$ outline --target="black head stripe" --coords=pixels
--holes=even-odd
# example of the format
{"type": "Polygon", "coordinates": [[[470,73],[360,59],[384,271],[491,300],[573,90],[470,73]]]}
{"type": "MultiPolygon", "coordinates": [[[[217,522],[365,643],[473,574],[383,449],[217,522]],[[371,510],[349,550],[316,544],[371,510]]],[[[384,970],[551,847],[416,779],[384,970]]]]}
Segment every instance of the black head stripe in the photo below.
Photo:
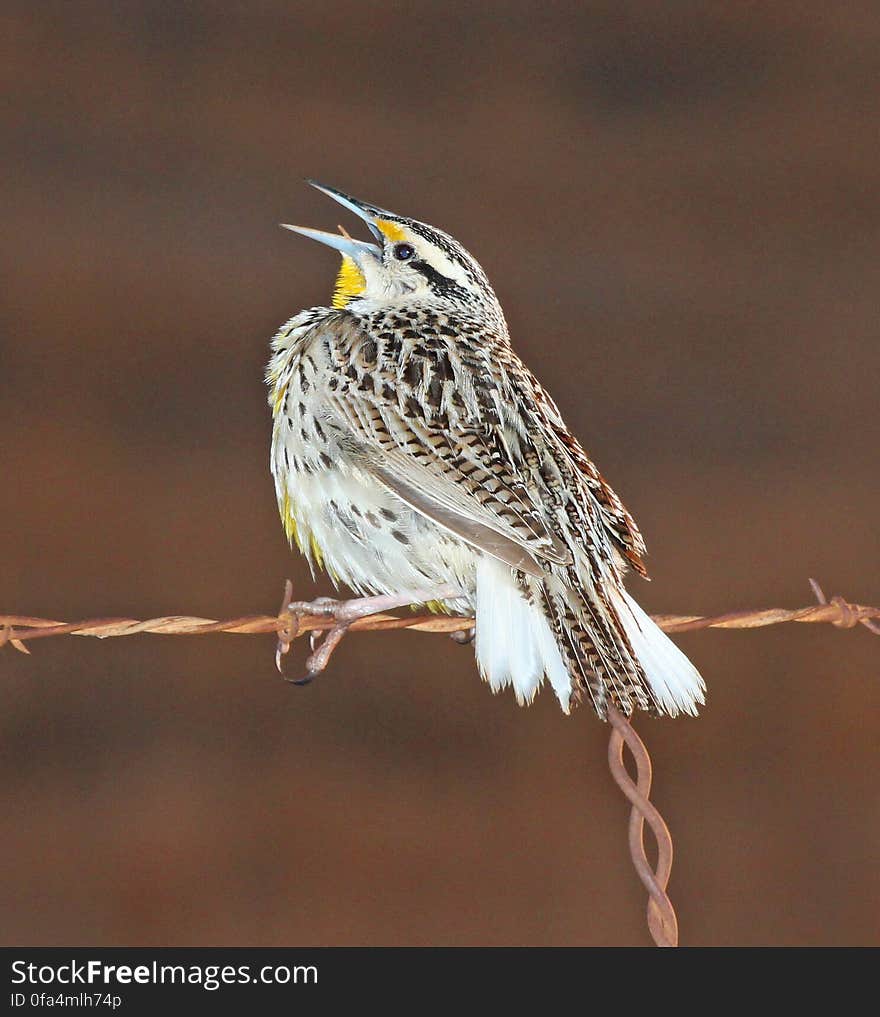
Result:
{"type": "MultiPolygon", "coordinates": [[[[475,288],[487,291],[492,290],[481,268],[465,250],[454,239],[444,232],[419,221],[396,216],[390,219],[407,228],[440,250],[453,262],[462,268],[466,276],[475,288]]],[[[441,280],[447,278],[437,273],[441,280]]],[[[451,285],[456,285],[450,280],[446,281],[451,285]]]]}
{"type": "Polygon", "coordinates": [[[422,259],[410,262],[411,267],[420,272],[428,281],[431,288],[436,294],[444,296],[466,296],[467,291],[455,281],[444,275],[422,259]]]}

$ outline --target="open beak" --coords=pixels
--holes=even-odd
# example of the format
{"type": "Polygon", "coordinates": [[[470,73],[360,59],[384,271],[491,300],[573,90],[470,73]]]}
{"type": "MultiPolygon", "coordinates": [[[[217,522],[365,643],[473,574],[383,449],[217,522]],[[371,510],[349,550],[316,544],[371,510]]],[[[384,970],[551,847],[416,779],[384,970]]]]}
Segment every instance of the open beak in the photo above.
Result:
{"type": "MultiPolygon", "coordinates": [[[[287,224],[281,224],[284,228],[334,248],[344,255],[349,257],[361,266],[365,257],[372,257],[380,262],[382,258],[382,247],[376,244],[360,241],[343,234],[334,234],[319,230],[287,224]]],[[[328,186],[309,180],[309,184],[327,195],[352,212],[366,223],[373,237],[382,244],[385,238],[376,225],[376,219],[382,217],[383,211],[353,198],[328,186]]]]}

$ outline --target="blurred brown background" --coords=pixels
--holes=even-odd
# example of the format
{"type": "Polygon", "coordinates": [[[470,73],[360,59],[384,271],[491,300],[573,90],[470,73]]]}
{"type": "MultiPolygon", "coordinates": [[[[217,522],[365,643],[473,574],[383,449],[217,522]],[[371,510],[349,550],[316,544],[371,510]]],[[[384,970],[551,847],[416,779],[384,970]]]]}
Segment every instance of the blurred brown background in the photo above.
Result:
{"type": "MultiPolygon", "coordinates": [[[[653,584],[630,583],[648,610],[687,613],[809,603],[808,576],[860,603],[878,603],[880,166],[877,155],[880,18],[876,4],[569,3],[310,4],[256,3],[2,4],[2,88],[0,378],[0,611],[64,618],[185,613],[216,617],[275,611],[286,575],[304,596],[328,592],[285,547],[267,466],[270,420],[262,379],[269,335],[294,311],[329,299],[335,255],[278,229],[281,220],[332,229],[345,213],[301,182],[308,175],[448,229],[476,253],[497,287],[517,345],[638,519],[648,539],[653,584]]],[[[566,719],[546,691],[529,711],[480,684],[470,652],[438,637],[400,633],[350,638],[313,688],[291,689],[275,675],[271,637],[60,639],[33,643],[33,657],[0,651],[3,942],[26,944],[645,944],[644,897],[626,854],[626,808],[605,767],[607,728],[585,709],[566,719]]],[[[862,628],[788,627],[679,637],[707,678],[711,697],[700,720],[637,721],[655,756],[655,798],[675,834],[674,896],[685,944],[880,944],[879,641],[862,628]]]]}

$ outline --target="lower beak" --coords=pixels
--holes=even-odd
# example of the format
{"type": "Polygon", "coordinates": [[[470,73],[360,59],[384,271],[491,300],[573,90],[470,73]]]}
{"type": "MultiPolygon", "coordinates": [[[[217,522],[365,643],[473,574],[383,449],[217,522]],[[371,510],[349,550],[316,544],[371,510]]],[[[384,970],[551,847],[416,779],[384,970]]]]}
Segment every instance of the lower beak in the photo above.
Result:
{"type": "Polygon", "coordinates": [[[377,245],[357,240],[350,237],[309,228],[286,224],[281,224],[284,228],[324,244],[337,250],[344,255],[350,257],[359,267],[367,256],[382,261],[382,251],[377,245]]]}

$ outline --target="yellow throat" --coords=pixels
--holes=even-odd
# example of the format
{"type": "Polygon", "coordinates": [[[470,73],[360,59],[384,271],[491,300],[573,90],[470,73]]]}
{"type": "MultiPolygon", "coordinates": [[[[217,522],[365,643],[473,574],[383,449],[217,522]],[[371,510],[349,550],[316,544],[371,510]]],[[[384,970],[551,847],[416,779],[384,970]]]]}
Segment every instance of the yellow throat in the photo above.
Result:
{"type": "MultiPolygon", "coordinates": [[[[366,288],[366,280],[362,272],[353,259],[347,255],[342,254],[342,263],[335,284],[332,304],[334,308],[344,308],[356,297],[362,295],[366,288]]],[[[394,242],[406,239],[403,229],[397,224],[386,220],[376,219],[376,226],[388,239],[394,242]]]]}
{"type": "Polygon", "coordinates": [[[365,277],[352,258],[343,254],[340,270],[336,280],[332,302],[334,308],[345,308],[351,300],[363,293],[366,287],[365,277]]]}

